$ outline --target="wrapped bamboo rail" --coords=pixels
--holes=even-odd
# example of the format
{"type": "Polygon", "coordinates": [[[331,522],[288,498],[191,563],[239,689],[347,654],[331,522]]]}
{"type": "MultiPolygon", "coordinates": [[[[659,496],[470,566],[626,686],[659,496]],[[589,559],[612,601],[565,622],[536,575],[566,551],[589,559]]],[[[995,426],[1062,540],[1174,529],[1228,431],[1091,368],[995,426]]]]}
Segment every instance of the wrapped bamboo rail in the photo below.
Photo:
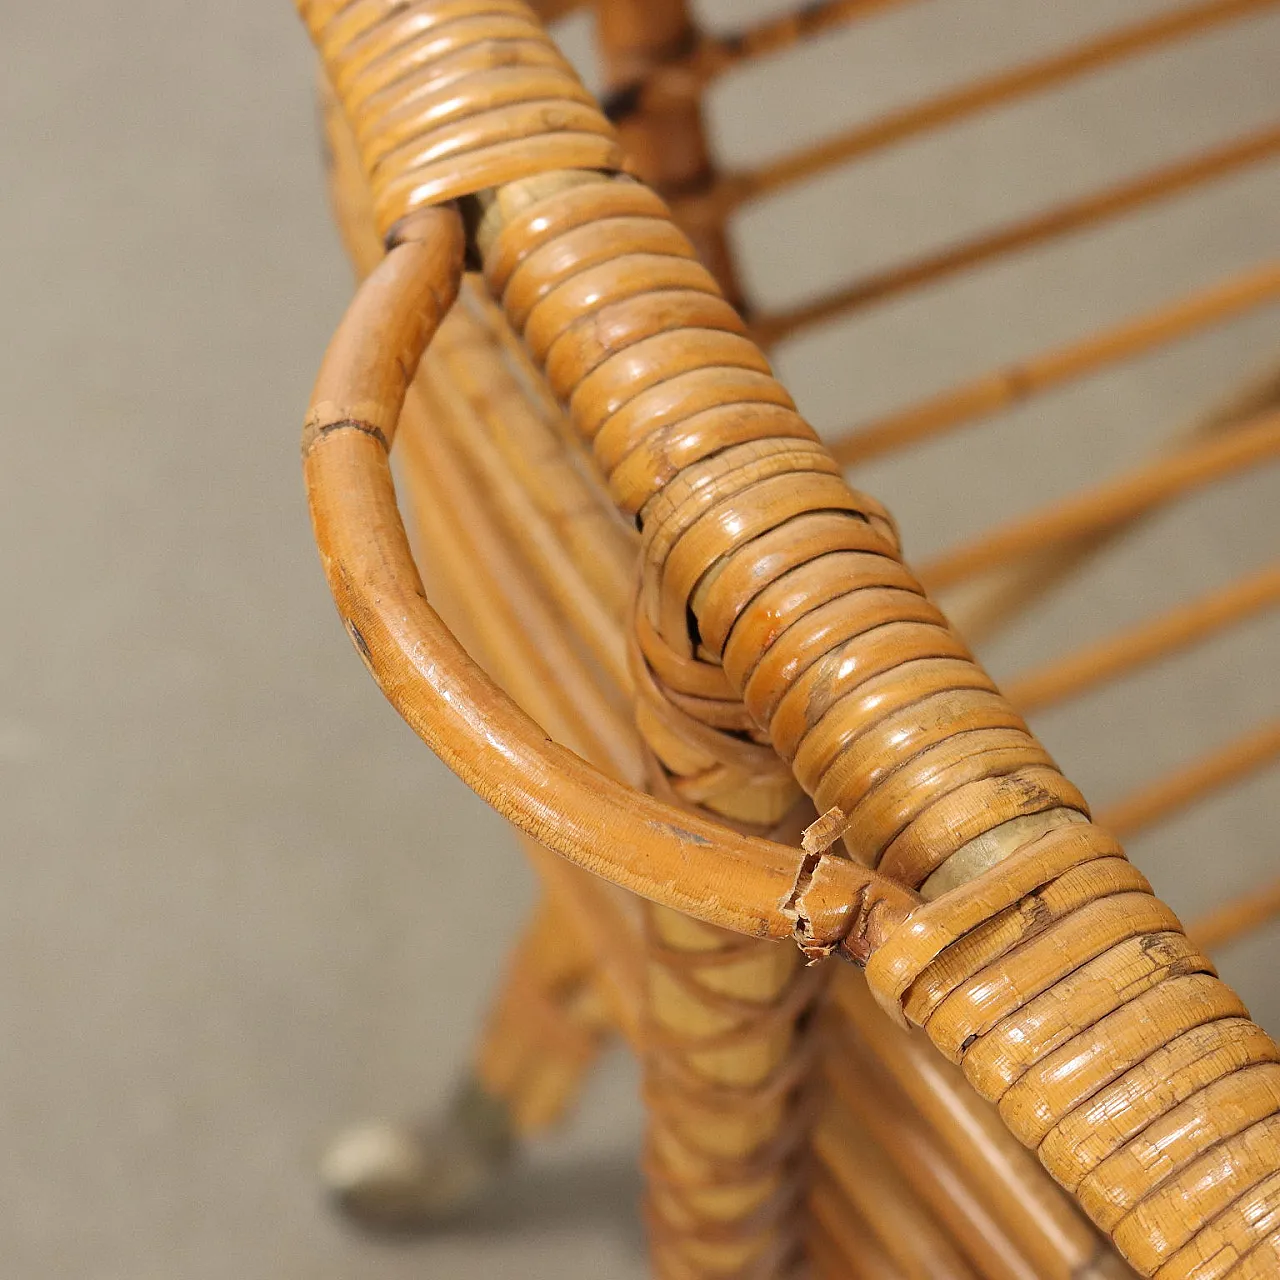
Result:
{"type": "MultiPolygon", "coordinates": [[[[317,541],[346,629],[381,687],[421,737],[485,799],[552,850],[649,900],[648,989],[639,1028],[653,1118],[648,1163],[655,1266],[660,1276],[780,1277],[800,1262],[807,1012],[821,978],[797,963],[838,953],[866,967],[871,992],[893,1019],[918,1025],[1144,1275],[1280,1274],[1274,1215],[1280,1211],[1280,1054],[1105,832],[901,561],[894,521],[875,500],[854,491],[776,381],[738,316],[651,193],[628,177],[613,131],[519,0],[302,0],[300,6],[355,135],[387,255],[363,283],[323,362],[304,431],[304,460],[317,541]],[[465,258],[482,267],[485,283],[598,465],[610,497],[640,531],[635,604],[626,642],[652,796],[615,782],[554,741],[472,662],[428,604],[399,518],[387,459],[413,373],[458,293],[465,258]],[[848,856],[779,841],[801,788],[843,833],[848,856]],[[762,942],[793,938],[800,952],[762,942]]],[[[1009,1221],[957,1198],[946,1230],[924,1217],[868,1125],[849,1113],[850,1082],[869,1072],[827,1055],[846,1102],[818,1127],[813,1146],[825,1167],[811,1200],[819,1252],[846,1256],[873,1235],[868,1265],[966,1275],[984,1248],[1014,1269],[1009,1221]]],[[[1220,448],[1186,449],[1174,465],[1059,515],[1052,537],[1063,540],[1274,452],[1274,422],[1265,416],[1220,448]]],[[[500,597],[519,588],[498,565],[516,536],[521,500],[497,482],[499,516],[469,529],[500,632],[521,628],[500,597]]],[[[584,595],[548,588],[566,543],[548,536],[521,556],[541,586],[529,608],[555,608],[589,653],[609,632],[584,595]]],[[[423,464],[464,504],[512,464],[445,433],[423,464]]],[[[604,758],[610,699],[600,684],[583,749],[604,758]]],[[[1113,1258],[1087,1243],[1080,1274],[1111,1274],[1113,1258]]],[[[567,709],[560,697],[529,688],[551,718],[567,709]]]]}

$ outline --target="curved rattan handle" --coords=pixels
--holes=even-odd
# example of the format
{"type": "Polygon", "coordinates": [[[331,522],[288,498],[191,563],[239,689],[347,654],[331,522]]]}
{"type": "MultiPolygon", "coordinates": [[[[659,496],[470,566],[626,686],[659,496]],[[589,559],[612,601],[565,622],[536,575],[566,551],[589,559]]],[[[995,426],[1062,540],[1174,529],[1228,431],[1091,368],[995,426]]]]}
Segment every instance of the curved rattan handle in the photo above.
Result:
{"type": "Polygon", "coordinates": [[[547,736],[470,658],[427,601],[397,509],[388,456],[408,382],[460,284],[463,252],[462,221],[453,205],[420,212],[404,224],[390,253],[361,287],[330,344],[314,391],[303,438],[306,479],[315,532],[326,574],[348,632],[386,696],[425,742],[481,797],[528,834],[580,865],[650,899],[739,932],[777,938],[795,936],[809,951],[843,950],[862,961],[916,905],[911,892],[856,864],[736,833],[613,781],[547,736]]]}

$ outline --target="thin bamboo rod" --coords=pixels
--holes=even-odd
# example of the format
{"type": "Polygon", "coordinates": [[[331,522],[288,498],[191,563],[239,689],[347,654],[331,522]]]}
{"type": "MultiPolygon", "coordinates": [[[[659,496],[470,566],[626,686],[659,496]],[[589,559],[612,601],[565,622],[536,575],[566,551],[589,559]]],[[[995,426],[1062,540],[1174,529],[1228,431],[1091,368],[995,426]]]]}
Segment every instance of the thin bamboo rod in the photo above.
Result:
{"type": "Polygon", "coordinates": [[[1174,814],[1218,789],[1254,773],[1280,758],[1280,720],[1275,720],[1238,738],[1178,771],[1143,788],[1099,813],[1095,820],[1101,826],[1121,837],[1127,837],[1174,814]]]}
{"type": "Polygon", "coordinates": [[[1280,126],[1270,126],[1133,178],[927,254],[915,260],[876,271],[818,299],[786,311],[762,315],[753,320],[752,335],[766,346],[830,319],[941,280],[972,267],[1098,224],[1184,192],[1280,154],[1280,126]]]}
{"type": "Polygon", "coordinates": [[[457,305],[426,358],[431,369],[447,360],[449,380],[475,409],[476,426],[493,444],[511,478],[526,492],[573,561],[576,573],[611,616],[622,620],[630,606],[638,542],[635,529],[620,518],[581,445],[525,351],[499,311],[481,290],[468,283],[462,288],[457,305]]]}
{"type": "Polygon", "coordinates": [[[1116,634],[1003,685],[1006,696],[1024,712],[1043,709],[1151,661],[1191,645],[1280,602],[1280,564],[1277,564],[1116,634]]]}
{"type": "Polygon", "coordinates": [[[1280,878],[1231,900],[1195,919],[1188,928],[1188,933],[1198,946],[1208,951],[1215,951],[1265,925],[1280,915],[1280,878]]]}
{"type": "MultiPolygon", "coordinates": [[[[524,596],[519,624],[512,628],[513,612],[504,597],[506,573],[500,581],[467,537],[460,537],[459,489],[449,484],[449,460],[437,471],[444,450],[426,452],[424,402],[411,393],[402,415],[401,445],[414,516],[435,587],[440,587],[472,651],[480,654],[486,666],[550,732],[561,735],[591,757],[593,763],[620,778],[641,770],[632,726],[595,685],[595,674],[576,665],[577,656],[534,597],[524,596]],[[572,682],[539,680],[545,660],[570,673],[572,682]],[[595,741],[615,743],[609,751],[594,745],[581,726],[588,720],[596,722],[595,741]]],[[[619,895],[606,883],[590,876],[521,833],[521,843],[548,885],[552,884],[575,907],[574,918],[600,961],[614,995],[612,1003],[620,1029],[635,1043],[644,978],[639,959],[638,926],[619,905],[619,895]]],[[[476,503],[467,516],[485,520],[483,505],[476,503]]]]}
{"type": "MultiPolygon", "coordinates": [[[[494,527],[491,511],[476,495],[446,440],[433,433],[429,454],[421,431],[406,434],[400,443],[419,499],[415,504],[415,517],[433,557],[456,556],[460,564],[469,567],[470,583],[463,598],[477,635],[491,638],[483,648],[491,653],[496,638],[515,646],[521,660],[502,662],[503,682],[512,696],[548,733],[618,779],[635,785],[645,776],[636,738],[621,712],[567,636],[559,620],[527,581],[494,527]]],[[[438,420],[448,408],[432,394],[432,388],[414,384],[408,403],[422,393],[425,410],[438,420]]]]}
{"type": "Polygon", "coordinates": [[[1115,63],[1273,6],[1277,0],[1205,0],[1108,32],[1070,48],[998,72],[895,111],[752,171],[725,175],[701,199],[722,218],[741,203],[807,179],[835,165],[942,125],[953,123],[988,108],[1008,103],[1066,82],[1079,75],[1115,63]]]}
{"type": "Polygon", "coordinates": [[[704,36],[680,65],[704,81],[710,80],[750,60],[777,53],[818,35],[838,29],[853,22],[919,0],[819,0],[781,16],[723,36],[704,36]]]}
{"type": "MultiPolygon", "coordinates": [[[[527,674],[540,651],[538,639],[549,631],[535,615],[533,626],[510,630],[502,625],[510,613],[497,605],[503,589],[462,539],[455,538],[450,523],[457,515],[450,503],[455,496],[427,459],[425,408],[417,395],[409,395],[402,415],[401,432],[405,478],[432,586],[470,649],[505,686],[521,693],[540,720],[562,733],[574,733],[585,715],[594,715],[601,726],[598,736],[624,741],[635,736],[628,719],[584,682],[571,686],[582,702],[571,696],[569,685],[531,686],[527,674]]],[[[583,939],[599,962],[615,1023],[630,1043],[637,1044],[644,979],[639,950],[638,923],[621,904],[630,901],[603,881],[581,870],[518,831],[522,846],[550,892],[562,899],[583,939]]],[[[618,767],[603,751],[592,763],[606,770],[618,767]]],[[[554,663],[564,659],[558,634],[548,655],[554,663]]]]}
{"type": "Polygon", "coordinates": [[[819,1170],[814,1173],[809,1200],[810,1215],[813,1221],[809,1243],[810,1259],[819,1275],[829,1280],[901,1280],[903,1273],[885,1251],[867,1223],[830,1176],[819,1170]]]}
{"type": "Polygon", "coordinates": [[[979,1187],[974,1187],[888,1074],[855,1039],[848,1025],[831,1027],[836,1052],[827,1056],[826,1078],[832,1093],[832,1104],[847,1109],[919,1197],[936,1220],[944,1226],[985,1280],[1045,1280],[1032,1263],[1024,1257],[982,1200],[979,1187]]]}
{"type": "Polygon", "coordinates": [[[872,1057],[895,1079],[944,1146],[967,1173],[971,1183],[1043,1280],[1070,1280],[1083,1275],[1116,1280],[1132,1273],[1102,1241],[1073,1202],[1064,1196],[1032,1155],[1008,1132],[995,1110],[975,1094],[959,1071],[931,1052],[929,1042],[890,1024],[859,974],[841,973],[831,987],[835,1002],[872,1057]]]}
{"type": "MultiPolygon", "coordinates": [[[[1091,559],[1142,520],[1142,516],[1040,551],[1001,567],[980,593],[948,603],[945,611],[970,644],[979,644],[1010,623],[1063,582],[1083,569],[1091,559]]],[[[1273,364],[1261,374],[1253,376],[1173,435],[1166,445],[1176,449],[1203,438],[1238,427],[1270,409],[1280,408],[1280,365],[1273,364]]]]}
{"type": "Polygon", "coordinates": [[[813,1149],[830,1174],[833,1183],[871,1229],[882,1248],[904,1276],[944,1276],[952,1280],[978,1280],[978,1273],[968,1262],[950,1236],[918,1198],[914,1187],[904,1179],[863,1127],[846,1108],[831,1107],[815,1132],[813,1149]]]}
{"type": "Polygon", "coordinates": [[[931,591],[949,587],[1032,552],[1071,541],[1114,526],[1215,481],[1280,455],[1280,411],[1272,411],[1233,431],[1191,445],[1168,457],[1157,459],[1095,487],[1067,497],[998,528],[937,557],[922,568],[919,577],[931,591]]]}
{"type": "MultiPolygon", "coordinates": [[[[616,688],[625,692],[631,689],[625,642],[619,622],[588,587],[568,552],[528,491],[511,475],[493,441],[472,422],[457,414],[445,414],[440,420],[449,432],[451,446],[471,470],[485,494],[485,504],[501,521],[508,540],[518,547],[521,558],[532,569],[552,605],[582,642],[616,688]]],[[[459,394],[448,377],[439,377],[433,388],[439,398],[447,402],[459,394]]]]}
{"type": "Polygon", "coordinates": [[[1201,291],[1073,343],[1019,361],[838,435],[828,446],[841,463],[849,466],[940,434],[990,414],[1010,408],[1036,394],[1221,323],[1280,298],[1280,262],[1269,262],[1201,291]]]}

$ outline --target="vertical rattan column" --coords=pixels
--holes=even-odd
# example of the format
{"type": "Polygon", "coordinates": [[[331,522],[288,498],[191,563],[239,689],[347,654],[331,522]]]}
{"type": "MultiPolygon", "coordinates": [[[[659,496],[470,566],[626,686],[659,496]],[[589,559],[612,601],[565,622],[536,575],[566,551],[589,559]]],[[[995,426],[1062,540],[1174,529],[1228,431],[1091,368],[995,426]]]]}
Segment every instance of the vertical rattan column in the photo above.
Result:
{"type": "MultiPolygon", "coordinates": [[[[807,1057],[805,1024],[818,984],[799,954],[726,933],[657,907],[647,910],[649,995],[644,1049],[646,1098],[652,1116],[647,1146],[648,1212],[656,1271],[663,1276],[777,1276],[795,1267],[801,1249],[801,1178],[808,1114],[803,1087],[807,1057]]],[[[721,342],[736,342],[756,364],[738,318],[652,193],[635,184],[564,172],[501,188],[491,203],[478,237],[490,286],[539,363],[573,347],[573,309],[602,290],[626,296],[630,271],[645,294],[651,291],[650,267],[669,273],[672,294],[658,300],[710,325],[688,349],[695,361],[713,360],[721,342]],[[638,258],[616,264],[618,234],[638,251],[638,258]]],[[[678,655],[661,641],[642,588],[631,649],[637,724],[651,752],[651,788],[668,799],[754,833],[775,833],[790,819],[793,843],[803,816],[799,787],[747,716],[718,665],[696,654],[678,655]]],[[[602,381],[552,387],[586,416],[596,388],[603,406],[630,395],[645,383],[629,361],[643,353],[622,343],[617,360],[600,365],[602,381]]],[[[666,369],[666,320],[658,315],[656,376],[666,369]]],[[[619,312],[624,323],[645,325],[646,302],[619,312]]]]}
{"type": "Polygon", "coordinates": [[[598,37],[609,90],[604,104],[638,173],[663,196],[679,201],[682,227],[729,300],[741,310],[744,303],[724,222],[711,203],[699,199],[713,187],[716,175],[705,130],[702,99],[704,82],[689,57],[699,37],[687,0],[609,0],[596,6],[598,37]]]}
{"type": "MultiPolygon", "coordinates": [[[[790,1274],[802,1253],[802,1179],[810,1115],[807,1075],[809,1018],[822,973],[803,967],[800,952],[711,928],[667,908],[647,907],[648,983],[643,1054],[649,1123],[646,1146],[647,1214],[655,1272],[664,1277],[777,1276],[790,1274]]],[[[736,724],[738,734],[747,736],[746,714],[724,689],[722,699],[671,698],[637,643],[633,648],[640,727],[653,754],[654,789],[751,831],[798,839],[799,792],[766,746],[746,741],[712,722],[736,724]]],[[[667,675],[685,674],[686,688],[723,677],[711,663],[674,663],[668,653],[667,675]]],[[[651,652],[656,639],[646,620],[636,620],[651,652]]]]}

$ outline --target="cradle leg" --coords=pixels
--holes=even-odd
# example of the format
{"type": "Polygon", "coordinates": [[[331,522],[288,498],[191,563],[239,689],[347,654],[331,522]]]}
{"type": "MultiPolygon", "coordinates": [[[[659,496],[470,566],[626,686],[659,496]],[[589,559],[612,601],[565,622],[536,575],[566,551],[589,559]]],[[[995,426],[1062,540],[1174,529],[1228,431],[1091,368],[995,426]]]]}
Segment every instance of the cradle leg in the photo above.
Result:
{"type": "Polygon", "coordinates": [[[343,1213],[369,1229],[399,1231],[427,1229],[461,1215],[498,1181],[518,1150],[519,1142],[558,1121],[573,1104],[610,1028],[598,991],[595,965],[554,899],[545,897],[512,956],[473,1061],[442,1113],[430,1123],[374,1121],[341,1132],[321,1161],[321,1177],[327,1191],[343,1213]]]}

